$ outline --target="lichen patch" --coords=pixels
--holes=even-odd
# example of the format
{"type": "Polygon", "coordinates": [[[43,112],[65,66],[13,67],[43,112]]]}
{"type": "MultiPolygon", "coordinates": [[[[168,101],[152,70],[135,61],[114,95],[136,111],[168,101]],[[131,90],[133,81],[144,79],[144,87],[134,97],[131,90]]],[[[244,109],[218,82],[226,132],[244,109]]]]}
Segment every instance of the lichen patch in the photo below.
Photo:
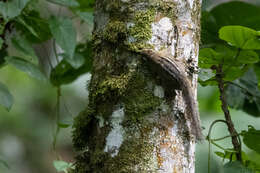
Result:
{"type": "Polygon", "coordinates": [[[152,36],[150,40],[149,41],[150,44],[154,46],[155,50],[159,50],[163,47],[167,48],[170,45],[172,45],[172,41],[171,36],[173,35],[174,29],[171,19],[167,17],[162,17],[158,22],[152,23],[152,36]]]}
{"type": "Polygon", "coordinates": [[[113,112],[111,116],[111,121],[112,129],[106,138],[106,145],[104,149],[104,152],[109,152],[111,153],[111,157],[115,157],[118,153],[121,145],[123,143],[124,129],[121,124],[124,118],[124,108],[119,108],[113,112]]]}

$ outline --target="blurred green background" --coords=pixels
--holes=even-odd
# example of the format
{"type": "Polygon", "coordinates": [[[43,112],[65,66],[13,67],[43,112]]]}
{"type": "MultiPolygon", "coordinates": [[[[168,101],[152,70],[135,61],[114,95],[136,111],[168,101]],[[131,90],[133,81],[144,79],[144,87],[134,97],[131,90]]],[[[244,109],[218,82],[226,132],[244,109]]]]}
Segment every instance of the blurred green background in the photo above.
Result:
{"type": "MultiPolygon", "coordinates": [[[[52,144],[54,137],[56,125],[55,109],[56,107],[56,89],[47,83],[40,82],[32,78],[10,66],[7,66],[0,69],[0,81],[6,84],[15,98],[15,103],[10,112],[7,112],[4,108],[0,107],[0,159],[9,164],[9,169],[0,163],[0,173],[52,173],[56,172],[53,166],[52,162],[58,158],[69,162],[73,162],[74,152],[72,147],[71,128],[62,129],[59,134],[57,142],[57,147],[54,152],[52,144]]],[[[90,74],[85,74],[71,84],[62,87],[61,108],[61,122],[68,124],[72,124],[73,119],[80,111],[84,109],[87,103],[87,97],[88,93],[86,87],[90,78],[90,74]]],[[[199,106],[201,115],[202,125],[205,129],[203,134],[206,135],[210,124],[215,120],[224,118],[220,108],[219,96],[216,88],[212,87],[204,87],[198,86],[198,92],[199,106]]],[[[256,129],[260,130],[260,119],[249,116],[240,111],[230,110],[235,126],[239,132],[247,129],[248,124],[253,125],[256,129]]],[[[207,172],[208,146],[207,141],[197,144],[196,161],[196,172],[201,173],[207,172]]],[[[222,160],[216,157],[213,152],[220,150],[212,146],[211,156],[212,168],[212,173],[221,173],[222,160]]],[[[227,128],[222,124],[218,124],[213,130],[212,136],[217,137],[228,135],[227,128]]],[[[244,151],[260,165],[260,156],[243,146],[244,151]]],[[[204,9],[210,8],[223,1],[209,0],[204,2],[204,9]]],[[[229,138],[219,143],[228,148],[232,147],[229,138]]],[[[250,0],[250,2],[260,4],[259,0],[250,0]]]]}

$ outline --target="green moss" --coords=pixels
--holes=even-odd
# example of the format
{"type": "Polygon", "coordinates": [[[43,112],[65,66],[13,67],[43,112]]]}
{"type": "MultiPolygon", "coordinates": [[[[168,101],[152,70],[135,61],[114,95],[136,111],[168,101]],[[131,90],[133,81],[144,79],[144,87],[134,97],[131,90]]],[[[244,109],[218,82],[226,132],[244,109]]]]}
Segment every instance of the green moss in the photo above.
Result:
{"type": "Polygon", "coordinates": [[[154,169],[151,166],[152,163],[149,163],[151,159],[153,156],[152,155],[154,148],[153,144],[146,142],[150,139],[147,139],[151,130],[150,128],[145,134],[142,134],[140,138],[134,137],[130,139],[125,140],[121,146],[120,151],[116,157],[112,158],[111,158],[106,162],[104,171],[106,170],[107,172],[112,173],[126,173],[133,172],[131,173],[149,172],[148,169],[150,170],[154,169]],[[137,164],[139,168],[138,170],[133,170],[137,164]]]}
{"type": "Polygon", "coordinates": [[[89,132],[91,132],[91,125],[94,119],[94,115],[95,111],[91,108],[88,107],[88,108],[80,113],[74,120],[73,127],[74,131],[73,132],[73,144],[75,149],[79,151],[84,149],[87,145],[87,144],[89,137],[89,132]]]}
{"type": "Polygon", "coordinates": [[[154,111],[155,108],[159,106],[161,102],[160,98],[157,97],[153,95],[154,94],[149,91],[144,89],[142,90],[136,91],[132,93],[125,100],[125,110],[126,116],[127,116],[132,119],[140,119],[142,118],[149,113],[153,111],[154,111]]]}
{"type": "Polygon", "coordinates": [[[98,97],[103,98],[102,100],[108,99],[112,97],[118,97],[122,95],[127,89],[128,84],[132,76],[132,72],[131,71],[125,74],[126,73],[124,73],[118,76],[107,76],[106,79],[99,83],[99,84],[94,92],[93,97],[98,97]]]}
{"type": "Polygon", "coordinates": [[[119,152],[116,157],[111,157],[111,153],[107,152],[107,153],[103,151],[103,148],[97,148],[96,146],[94,150],[89,150],[77,156],[77,162],[76,169],[73,171],[76,173],[89,173],[96,172],[119,173],[127,173],[131,172],[136,173],[143,172],[147,172],[147,169],[152,170],[150,161],[153,156],[152,156],[154,148],[154,144],[147,142],[150,134],[153,128],[153,126],[147,123],[143,123],[147,125],[142,128],[129,133],[133,133],[131,138],[125,139],[120,148],[119,152]],[[140,170],[133,170],[137,164],[139,166],[140,170]],[[136,133],[140,133],[140,135],[135,136],[136,133]]]}
{"type": "Polygon", "coordinates": [[[117,43],[120,39],[127,37],[126,36],[127,31],[125,23],[120,21],[110,21],[107,25],[104,31],[103,35],[104,39],[113,43],[117,43]]]}
{"type": "Polygon", "coordinates": [[[125,106],[125,109],[126,121],[134,121],[143,119],[146,115],[155,110],[161,103],[161,99],[158,97],[154,96],[152,90],[148,89],[147,86],[147,78],[141,74],[137,73],[131,80],[126,93],[125,94],[122,99],[125,106]]]}
{"type": "Polygon", "coordinates": [[[158,7],[158,11],[162,13],[164,16],[168,17],[172,20],[173,24],[176,18],[177,18],[176,14],[177,10],[177,6],[175,2],[170,1],[168,2],[161,1],[157,2],[160,3],[156,6],[158,7]]]}
{"type": "Polygon", "coordinates": [[[146,42],[152,37],[152,32],[151,25],[153,21],[154,23],[155,17],[155,10],[152,8],[145,11],[139,11],[135,12],[133,22],[133,26],[130,26],[128,30],[129,37],[133,39],[134,40],[129,43],[127,43],[129,47],[129,49],[134,51],[138,51],[143,48],[149,46],[146,42]]]}

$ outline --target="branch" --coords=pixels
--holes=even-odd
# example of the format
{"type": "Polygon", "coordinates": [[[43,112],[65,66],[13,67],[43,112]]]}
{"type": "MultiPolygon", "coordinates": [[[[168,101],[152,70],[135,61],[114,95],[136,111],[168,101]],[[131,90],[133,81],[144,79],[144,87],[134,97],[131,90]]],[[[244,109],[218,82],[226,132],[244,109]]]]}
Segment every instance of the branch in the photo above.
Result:
{"type": "Polygon", "coordinates": [[[224,113],[226,121],[228,128],[228,130],[231,136],[232,142],[233,145],[235,150],[237,151],[236,156],[238,161],[242,162],[241,148],[241,144],[239,141],[238,133],[237,132],[232,121],[228,107],[228,106],[225,94],[225,83],[223,80],[223,70],[222,65],[220,65],[215,68],[216,72],[216,79],[218,83],[218,87],[220,92],[220,99],[222,103],[221,107],[224,113]]]}

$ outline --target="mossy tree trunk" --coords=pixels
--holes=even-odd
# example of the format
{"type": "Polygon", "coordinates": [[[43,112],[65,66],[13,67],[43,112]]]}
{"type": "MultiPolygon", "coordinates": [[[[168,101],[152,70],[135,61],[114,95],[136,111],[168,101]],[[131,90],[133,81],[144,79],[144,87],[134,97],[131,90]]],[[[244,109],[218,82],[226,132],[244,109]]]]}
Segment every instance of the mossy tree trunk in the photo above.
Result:
{"type": "Polygon", "coordinates": [[[195,142],[194,137],[190,132],[190,122],[185,117],[187,110],[179,85],[174,79],[157,64],[147,60],[139,53],[143,49],[151,49],[162,52],[168,56],[186,62],[187,66],[186,73],[190,79],[195,93],[196,91],[197,74],[196,76],[200,28],[199,24],[200,8],[201,0],[96,0],[95,13],[95,25],[93,33],[94,51],[93,55],[94,61],[91,81],[89,85],[89,103],[86,109],[75,119],[73,135],[74,147],[79,151],[76,164],[76,173],[152,173],[194,172],[195,156],[195,142]]]}

